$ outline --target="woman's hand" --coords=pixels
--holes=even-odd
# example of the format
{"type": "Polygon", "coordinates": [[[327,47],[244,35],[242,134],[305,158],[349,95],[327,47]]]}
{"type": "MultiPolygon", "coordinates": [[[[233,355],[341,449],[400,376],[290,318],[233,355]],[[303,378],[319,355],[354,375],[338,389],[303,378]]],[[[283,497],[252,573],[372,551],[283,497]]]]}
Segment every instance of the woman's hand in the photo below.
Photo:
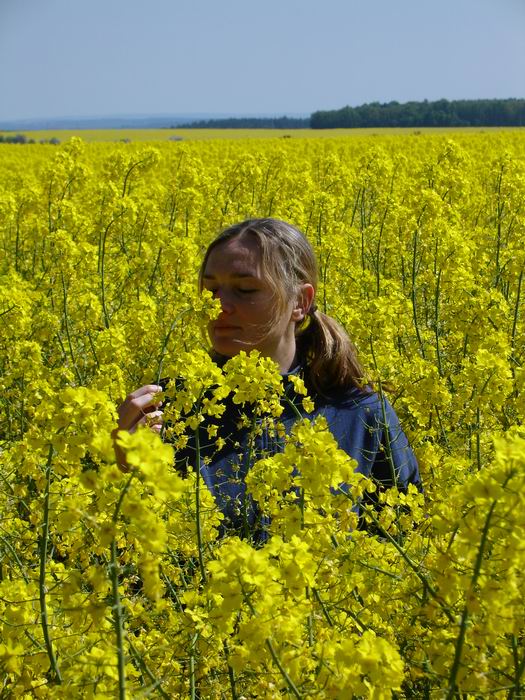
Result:
{"type": "Polygon", "coordinates": [[[162,428],[162,419],[163,413],[159,409],[163,402],[158,399],[158,394],[163,391],[161,386],[149,384],[141,387],[128,395],[124,402],[118,407],[118,430],[126,430],[131,433],[135,432],[140,425],[146,425],[156,432],[160,432],[162,428]]]}
{"type": "Polygon", "coordinates": [[[115,441],[118,430],[126,430],[131,433],[135,432],[139,426],[147,426],[155,432],[161,433],[163,422],[163,413],[160,409],[162,402],[157,396],[162,390],[162,386],[150,384],[141,387],[128,395],[123,403],[119,406],[117,428],[112,432],[117,463],[121,469],[126,470],[128,466],[125,459],[125,454],[115,441]]]}

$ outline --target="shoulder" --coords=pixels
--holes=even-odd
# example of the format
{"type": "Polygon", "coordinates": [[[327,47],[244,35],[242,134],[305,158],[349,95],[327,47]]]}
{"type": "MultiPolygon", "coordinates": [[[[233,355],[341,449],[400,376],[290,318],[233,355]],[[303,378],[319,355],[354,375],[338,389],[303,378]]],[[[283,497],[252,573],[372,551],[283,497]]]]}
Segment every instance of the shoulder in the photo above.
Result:
{"type": "Polygon", "coordinates": [[[347,416],[353,420],[357,420],[372,429],[385,428],[396,428],[399,424],[399,420],[392,405],[386,396],[375,391],[370,387],[359,388],[354,387],[334,397],[319,399],[316,405],[323,412],[347,416]]]}
{"type": "Polygon", "coordinates": [[[388,407],[389,410],[393,410],[391,405],[385,395],[380,395],[370,387],[367,386],[363,388],[353,387],[328,397],[318,397],[316,403],[318,406],[331,406],[337,409],[356,410],[381,410],[383,406],[388,407]]]}

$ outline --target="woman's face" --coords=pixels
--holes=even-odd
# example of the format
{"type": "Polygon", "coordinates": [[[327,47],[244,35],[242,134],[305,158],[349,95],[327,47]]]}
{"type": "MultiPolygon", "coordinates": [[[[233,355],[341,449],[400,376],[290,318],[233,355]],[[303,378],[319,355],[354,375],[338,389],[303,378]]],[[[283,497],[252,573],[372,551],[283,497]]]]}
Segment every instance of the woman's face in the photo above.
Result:
{"type": "Polygon", "coordinates": [[[303,319],[313,296],[313,286],[302,285],[312,290],[300,295],[301,299],[291,298],[283,311],[278,310],[274,292],[262,273],[260,249],[256,239],[249,235],[236,237],[216,246],[209,255],[203,274],[203,287],[213,293],[214,297],[220,300],[221,310],[219,317],[209,323],[208,331],[214,351],[231,358],[242,350],[247,352],[256,348],[263,355],[272,358],[279,364],[281,371],[287,371],[293,363],[295,354],[295,324],[303,319]]]}

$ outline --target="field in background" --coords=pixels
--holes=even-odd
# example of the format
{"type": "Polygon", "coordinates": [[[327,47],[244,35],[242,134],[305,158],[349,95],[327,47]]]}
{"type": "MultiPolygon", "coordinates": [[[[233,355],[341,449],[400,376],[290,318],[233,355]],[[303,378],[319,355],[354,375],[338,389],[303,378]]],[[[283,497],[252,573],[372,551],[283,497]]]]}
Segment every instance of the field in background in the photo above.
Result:
{"type": "Polygon", "coordinates": [[[320,130],[304,129],[290,130],[268,129],[119,129],[97,130],[60,130],[20,131],[0,132],[1,135],[10,136],[20,133],[37,142],[42,139],[47,141],[52,138],[56,138],[64,142],[75,136],[82,138],[85,142],[116,142],[128,140],[132,142],[160,142],[181,139],[186,141],[218,139],[272,138],[330,138],[344,136],[363,136],[400,135],[442,133],[485,133],[504,131],[519,131],[520,127],[506,129],[494,127],[472,127],[461,129],[450,127],[442,128],[398,129],[332,129],[320,130]]]}

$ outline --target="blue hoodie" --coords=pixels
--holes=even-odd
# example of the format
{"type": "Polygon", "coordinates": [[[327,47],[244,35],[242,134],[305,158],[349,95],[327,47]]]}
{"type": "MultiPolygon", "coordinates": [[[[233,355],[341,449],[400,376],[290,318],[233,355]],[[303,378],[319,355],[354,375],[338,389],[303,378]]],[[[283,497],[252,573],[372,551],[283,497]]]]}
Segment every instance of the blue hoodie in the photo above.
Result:
{"type": "MultiPolygon", "coordinates": [[[[395,486],[405,491],[410,483],[423,490],[417,462],[395,412],[387,399],[370,390],[352,388],[337,400],[318,399],[314,411],[306,415],[310,420],[323,415],[340,448],[357,462],[356,471],[375,480],[380,490],[395,486]]],[[[250,416],[250,407],[235,405],[230,397],[226,402],[226,411],[220,419],[210,419],[199,426],[199,436],[201,463],[199,472],[225,517],[222,528],[223,534],[231,531],[261,539],[261,535],[255,534],[265,527],[256,505],[246,494],[245,477],[252,464],[259,458],[282,451],[284,442],[270,431],[262,429],[249,446],[250,429],[239,425],[242,414],[250,416]],[[207,429],[211,423],[218,426],[217,438],[208,439],[207,429]],[[218,436],[224,440],[224,446],[218,452],[215,445],[218,436]]],[[[292,383],[284,378],[287,399],[283,402],[284,410],[279,419],[288,434],[298,414],[291,405],[290,400],[300,409],[302,399],[294,393],[292,383]]],[[[188,446],[176,455],[176,465],[182,471],[189,465],[195,466],[195,436],[190,434],[188,446]]]]}

